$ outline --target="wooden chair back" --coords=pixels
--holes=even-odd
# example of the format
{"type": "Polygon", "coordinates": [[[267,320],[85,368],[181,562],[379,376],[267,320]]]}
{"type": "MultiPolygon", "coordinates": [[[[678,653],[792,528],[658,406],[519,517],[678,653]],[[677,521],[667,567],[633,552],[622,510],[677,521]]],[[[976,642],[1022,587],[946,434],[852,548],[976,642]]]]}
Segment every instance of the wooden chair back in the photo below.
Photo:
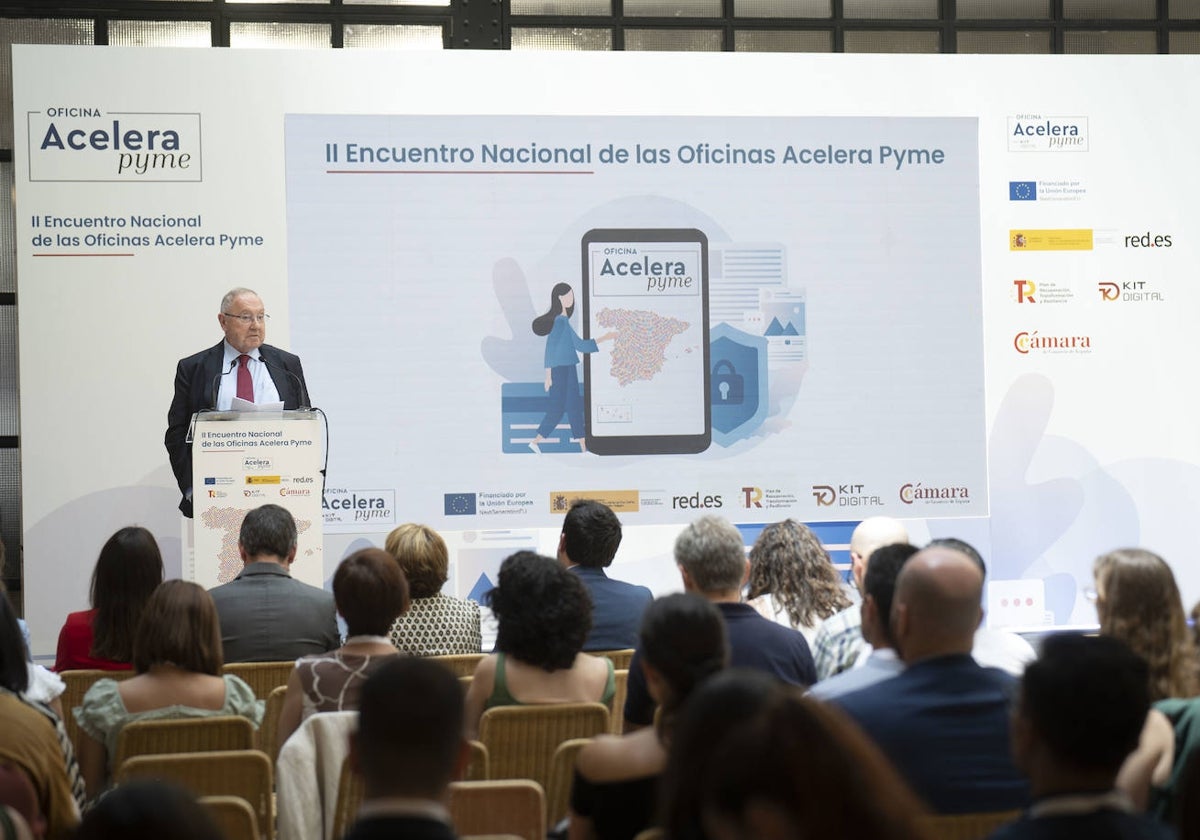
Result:
{"type": "Polygon", "coordinates": [[[546,835],[545,800],[541,785],[525,778],[501,781],[457,782],[451,784],[449,805],[454,829],[459,836],[486,834],[511,834],[527,840],[544,840],[546,835]]]}
{"type": "Polygon", "coordinates": [[[259,835],[264,840],[271,840],[274,836],[273,791],[273,771],[269,758],[259,750],[240,750],[224,752],[206,752],[135,756],[128,759],[116,771],[116,783],[120,784],[136,779],[156,779],[174,782],[189,790],[196,796],[238,796],[246,800],[255,812],[259,835]]]}
{"type": "Polygon", "coordinates": [[[605,657],[611,660],[615,670],[628,670],[634,653],[633,647],[627,649],[592,651],[587,651],[590,655],[600,657],[605,657]]]}
{"type": "Polygon", "coordinates": [[[266,701],[274,689],[280,686],[286,686],[289,677],[295,665],[294,661],[276,661],[274,662],[228,663],[222,667],[222,673],[236,675],[248,684],[254,692],[257,699],[266,701]]]}
{"type": "Polygon", "coordinates": [[[278,757],[279,750],[282,745],[278,740],[278,728],[280,716],[286,691],[286,686],[277,686],[269,695],[266,700],[263,720],[258,732],[259,736],[258,748],[267,754],[274,764],[278,757]]]}
{"type": "Polygon", "coordinates": [[[490,764],[488,748],[482,743],[476,739],[469,742],[470,755],[462,780],[467,781],[482,781],[490,779],[490,764]]]}
{"type": "Polygon", "coordinates": [[[92,669],[84,670],[68,670],[58,674],[65,684],[65,688],[61,698],[64,725],[77,755],[80,751],[80,731],[74,716],[74,708],[80,706],[86,693],[96,681],[102,678],[110,678],[120,681],[134,676],[135,672],[131,670],[121,671],[111,671],[92,669]]]}
{"type": "Polygon", "coordinates": [[[443,655],[427,657],[429,660],[441,663],[451,670],[458,677],[472,677],[476,667],[486,654],[480,653],[478,654],[465,654],[443,655]]]}
{"type": "Polygon", "coordinates": [[[548,825],[555,826],[567,815],[576,759],[581,749],[591,742],[591,738],[577,738],[562,742],[555,751],[552,761],[549,785],[546,789],[547,813],[548,825]]]}
{"type": "Polygon", "coordinates": [[[479,740],[487,747],[489,759],[489,774],[491,779],[530,779],[537,782],[543,791],[548,788],[554,752],[562,742],[575,738],[589,738],[609,731],[609,711],[605,705],[598,703],[570,703],[494,707],[484,712],[480,724],[479,740]]]}
{"type": "Polygon", "coordinates": [[[1020,817],[1020,811],[1010,811],[971,813],[955,815],[932,815],[924,819],[931,840],[982,840],[990,835],[995,829],[1020,817]]]}
{"type": "Polygon", "coordinates": [[[251,805],[240,796],[205,796],[199,798],[199,802],[208,810],[226,840],[260,840],[257,817],[251,805]]]}
{"type": "Polygon", "coordinates": [[[189,718],[134,721],[123,727],[118,736],[116,753],[112,766],[117,769],[132,756],[177,753],[188,753],[255,749],[255,731],[253,725],[247,718],[231,715],[202,718],[189,718]]]}

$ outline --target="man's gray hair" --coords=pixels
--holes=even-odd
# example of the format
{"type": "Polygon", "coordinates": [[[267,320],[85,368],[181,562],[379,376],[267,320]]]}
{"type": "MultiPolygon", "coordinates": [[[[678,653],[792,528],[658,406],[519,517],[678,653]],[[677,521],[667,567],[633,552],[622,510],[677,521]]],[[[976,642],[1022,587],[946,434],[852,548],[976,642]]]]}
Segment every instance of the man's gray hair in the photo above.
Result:
{"type": "Polygon", "coordinates": [[[702,593],[719,593],[739,589],[744,580],[746,565],[745,545],[741,533],[727,519],[707,514],[686,526],[676,539],[674,553],[677,564],[688,573],[694,586],[702,593]]]}
{"type": "Polygon", "coordinates": [[[243,287],[235,287],[226,293],[221,301],[220,310],[221,314],[230,314],[230,308],[235,298],[244,295],[250,295],[260,297],[254,290],[243,287]]]}
{"type": "Polygon", "coordinates": [[[273,504],[267,504],[247,512],[240,529],[239,543],[249,557],[266,556],[286,558],[297,545],[298,537],[297,528],[292,514],[283,507],[273,504]]]}

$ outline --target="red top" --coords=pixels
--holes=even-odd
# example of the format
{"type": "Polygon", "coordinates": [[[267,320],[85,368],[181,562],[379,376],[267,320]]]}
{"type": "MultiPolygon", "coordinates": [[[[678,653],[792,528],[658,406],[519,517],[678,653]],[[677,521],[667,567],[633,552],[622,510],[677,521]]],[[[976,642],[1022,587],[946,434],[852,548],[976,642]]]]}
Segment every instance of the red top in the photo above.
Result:
{"type": "Polygon", "coordinates": [[[132,664],[92,657],[91,652],[93,640],[93,623],[97,609],[68,614],[66,621],[60,632],[58,641],[56,662],[53,669],[57,672],[82,669],[119,670],[132,670],[132,664]]]}

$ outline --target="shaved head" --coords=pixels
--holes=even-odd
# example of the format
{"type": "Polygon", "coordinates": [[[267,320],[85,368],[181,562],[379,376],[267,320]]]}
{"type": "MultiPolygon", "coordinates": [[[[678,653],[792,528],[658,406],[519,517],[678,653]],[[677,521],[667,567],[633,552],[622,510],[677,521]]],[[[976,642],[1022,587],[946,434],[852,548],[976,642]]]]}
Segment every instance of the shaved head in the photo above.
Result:
{"type": "Polygon", "coordinates": [[[865,519],[855,528],[851,536],[850,549],[852,564],[852,572],[856,584],[861,592],[868,562],[872,553],[882,546],[894,544],[908,544],[909,538],[906,529],[901,521],[885,516],[877,516],[865,519]]]}
{"type": "Polygon", "coordinates": [[[907,662],[929,657],[958,653],[971,653],[975,633],[982,617],[981,607],[983,575],[978,565],[964,553],[944,546],[935,546],[917,552],[902,568],[897,579],[893,604],[892,627],[902,659],[907,662]]]}

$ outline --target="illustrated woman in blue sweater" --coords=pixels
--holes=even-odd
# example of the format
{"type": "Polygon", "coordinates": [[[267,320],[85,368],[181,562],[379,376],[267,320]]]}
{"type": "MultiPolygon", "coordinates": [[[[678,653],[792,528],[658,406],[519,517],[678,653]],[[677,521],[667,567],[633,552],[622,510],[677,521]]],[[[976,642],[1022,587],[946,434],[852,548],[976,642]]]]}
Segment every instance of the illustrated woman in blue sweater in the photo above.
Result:
{"type": "Polygon", "coordinates": [[[614,331],[594,339],[581,340],[572,327],[569,320],[574,311],[574,292],[569,284],[559,283],[552,289],[549,310],[532,321],[532,330],[537,336],[547,336],[544,360],[545,370],[545,389],[548,394],[547,412],[537,431],[537,435],[529,445],[533,451],[540,454],[540,444],[553,432],[565,413],[570,425],[572,439],[579,442],[581,452],[586,451],[582,397],[580,393],[577,366],[580,358],[578,353],[598,353],[598,342],[608,341],[616,336],[614,331]]]}

